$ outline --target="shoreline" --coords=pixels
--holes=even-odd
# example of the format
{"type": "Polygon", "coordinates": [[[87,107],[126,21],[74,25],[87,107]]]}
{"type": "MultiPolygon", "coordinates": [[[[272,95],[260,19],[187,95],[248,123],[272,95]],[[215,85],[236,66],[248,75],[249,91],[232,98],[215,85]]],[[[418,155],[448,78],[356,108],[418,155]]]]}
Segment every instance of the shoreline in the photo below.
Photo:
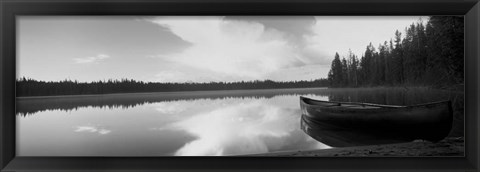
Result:
{"type": "Polygon", "coordinates": [[[352,147],[335,148],[311,150],[303,150],[279,152],[265,153],[261,154],[239,155],[242,156],[272,156],[283,157],[302,156],[309,157],[307,156],[330,157],[344,157],[342,156],[351,157],[433,157],[431,156],[440,157],[465,157],[465,143],[463,137],[450,137],[436,143],[420,140],[416,140],[412,142],[380,145],[375,145],[352,147]]]}

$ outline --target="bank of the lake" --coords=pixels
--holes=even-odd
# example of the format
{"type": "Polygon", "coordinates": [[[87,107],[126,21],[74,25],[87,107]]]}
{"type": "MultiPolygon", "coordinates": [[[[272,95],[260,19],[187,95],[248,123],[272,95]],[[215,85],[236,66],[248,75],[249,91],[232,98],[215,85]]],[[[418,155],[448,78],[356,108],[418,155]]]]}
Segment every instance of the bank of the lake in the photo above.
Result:
{"type": "Polygon", "coordinates": [[[436,143],[428,142],[430,141],[417,140],[412,142],[404,143],[380,145],[376,145],[353,147],[333,148],[329,149],[309,150],[290,151],[261,154],[245,155],[248,156],[315,156],[326,157],[351,156],[355,157],[359,156],[361,157],[365,156],[372,157],[382,156],[380,157],[391,156],[399,157],[410,156],[420,157],[425,156],[461,156],[461,157],[465,155],[464,138],[462,137],[450,137],[452,138],[447,138],[436,143]]]}

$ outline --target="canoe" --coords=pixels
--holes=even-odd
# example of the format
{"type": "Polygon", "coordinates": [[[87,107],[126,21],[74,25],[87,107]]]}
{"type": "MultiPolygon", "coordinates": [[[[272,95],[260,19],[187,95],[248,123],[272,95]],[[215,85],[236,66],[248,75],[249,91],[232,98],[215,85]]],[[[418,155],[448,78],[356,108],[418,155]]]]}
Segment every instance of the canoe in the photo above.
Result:
{"type": "Polygon", "coordinates": [[[301,129],[307,134],[311,137],[320,142],[331,147],[347,147],[362,146],[373,145],[388,144],[408,142],[414,141],[416,137],[413,137],[407,133],[399,133],[385,132],[382,130],[362,130],[345,128],[333,127],[329,127],[329,125],[320,123],[318,121],[314,121],[302,115],[301,120],[301,129]]]}
{"type": "MultiPolygon", "coordinates": [[[[444,101],[408,106],[386,105],[351,102],[337,102],[316,100],[304,97],[300,97],[300,103],[302,115],[302,123],[307,123],[310,130],[308,133],[302,125],[302,129],[308,134],[312,134],[314,130],[322,130],[314,133],[324,133],[329,131],[337,131],[336,137],[345,137],[341,133],[350,133],[351,137],[364,135],[367,138],[376,138],[380,140],[384,138],[402,141],[420,139],[436,142],[446,137],[449,133],[452,127],[453,119],[453,113],[451,101],[444,101]]],[[[320,141],[320,136],[312,137],[320,141]]],[[[346,141],[350,137],[346,136],[346,141]]],[[[332,136],[332,132],[328,133],[332,136]]]]}

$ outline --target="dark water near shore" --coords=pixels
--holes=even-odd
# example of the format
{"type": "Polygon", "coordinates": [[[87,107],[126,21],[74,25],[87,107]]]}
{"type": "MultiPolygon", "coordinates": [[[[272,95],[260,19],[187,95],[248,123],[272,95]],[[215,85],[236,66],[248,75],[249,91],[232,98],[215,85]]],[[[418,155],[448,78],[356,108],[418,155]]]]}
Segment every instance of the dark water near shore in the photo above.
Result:
{"type": "Polygon", "coordinates": [[[410,105],[450,99],[454,102],[454,125],[450,136],[456,137],[463,136],[463,93],[422,88],[378,88],[332,89],[316,88],[311,89],[248,90],[164,93],[113,94],[109,95],[72,96],[17,98],[17,156],[156,156],[189,155],[207,156],[212,155],[231,155],[254,154],[283,151],[319,149],[329,148],[329,146],[314,140],[300,129],[299,95],[323,100],[359,102],[399,105],[410,105]]]}

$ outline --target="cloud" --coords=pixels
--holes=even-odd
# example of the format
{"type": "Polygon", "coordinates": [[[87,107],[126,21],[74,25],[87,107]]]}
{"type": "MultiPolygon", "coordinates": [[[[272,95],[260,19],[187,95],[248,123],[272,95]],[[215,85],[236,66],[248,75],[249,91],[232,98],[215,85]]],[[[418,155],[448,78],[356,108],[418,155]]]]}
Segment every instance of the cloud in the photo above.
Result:
{"type": "Polygon", "coordinates": [[[90,126],[78,126],[75,131],[76,132],[91,132],[91,133],[99,131],[94,127],[90,126]]]}
{"type": "Polygon", "coordinates": [[[168,130],[166,128],[158,127],[151,127],[153,128],[149,128],[148,130],[153,131],[159,131],[168,130]]]}
{"type": "Polygon", "coordinates": [[[154,82],[188,82],[186,83],[193,82],[208,82],[212,81],[216,82],[233,81],[243,80],[248,78],[236,76],[230,76],[226,74],[217,73],[208,69],[199,69],[186,66],[181,67],[172,63],[170,66],[166,67],[161,71],[157,73],[152,77],[147,80],[154,82]],[[176,68],[171,68],[172,66],[176,66],[176,68]]]}
{"type": "Polygon", "coordinates": [[[104,60],[108,58],[110,58],[110,56],[105,54],[99,54],[95,56],[86,57],[82,58],[74,58],[75,63],[81,64],[92,63],[97,63],[104,60]]]}
{"type": "Polygon", "coordinates": [[[304,65],[306,66],[295,67],[284,69],[279,70],[268,75],[268,78],[271,78],[272,80],[281,81],[303,80],[305,80],[318,79],[323,73],[327,73],[330,69],[330,65],[304,65]]]}
{"type": "Polygon", "coordinates": [[[109,130],[105,128],[100,126],[86,125],[84,126],[79,126],[75,127],[74,133],[75,132],[82,132],[93,133],[97,133],[101,135],[103,135],[111,133],[111,130],[109,130]]]}
{"type": "Polygon", "coordinates": [[[219,75],[226,75],[233,78],[254,79],[264,79],[267,75],[280,69],[305,65],[305,57],[303,57],[296,44],[292,44],[286,33],[280,31],[272,28],[266,28],[262,23],[237,20],[225,20],[224,17],[162,17],[149,20],[152,22],[170,30],[174,34],[183,40],[192,44],[181,52],[177,53],[161,55],[171,62],[188,66],[188,67],[211,71],[219,75]]]}
{"type": "Polygon", "coordinates": [[[312,31],[312,27],[316,22],[315,16],[226,16],[225,19],[234,20],[255,22],[260,23],[266,27],[264,28],[272,28],[282,32],[287,36],[288,40],[298,46],[304,46],[305,42],[304,40],[304,36],[308,36],[314,34],[312,31]]]}
{"type": "Polygon", "coordinates": [[[112,131],[111,130],[101,129],[97,132],[102,135],[108,134],[112,131]]]}
{"type": "Polygon", "coordinates": [[[179,69],[177,70],[168,70],[160,71],[159,73],[155,74],[153,78],[151,80],[155,82],[197,82],[201,81],[202,78],[209,77],[201,74],[203,73],[197,73],[187,70],[179,69]]]}

